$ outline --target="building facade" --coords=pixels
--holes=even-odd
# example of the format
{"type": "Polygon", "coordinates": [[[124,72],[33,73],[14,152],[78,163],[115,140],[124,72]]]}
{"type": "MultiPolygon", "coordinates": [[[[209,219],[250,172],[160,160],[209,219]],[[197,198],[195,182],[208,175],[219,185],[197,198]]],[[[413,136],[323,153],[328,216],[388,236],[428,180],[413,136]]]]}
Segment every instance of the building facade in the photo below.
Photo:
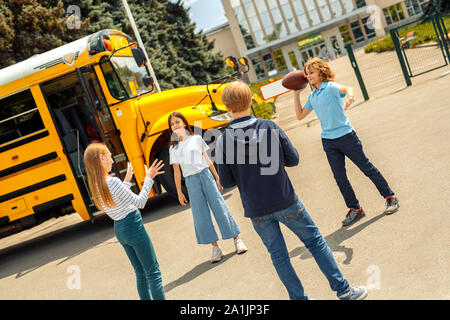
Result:
{"type": "Polygon", "coordinates": [[[245,56],[250,60],[252,67],[248,75],[251,82],[284,74],[294,68],[302,68],[303,64],[311,57],[320,57],[326,60],[346,54],[345,45],[349,43],[356,47],[364,45],[376,38],[385,35],[388,29],[422,14],[424,3],[429,0],[221,0],[229,23],[206,32],[210,39],[215,39],[215,50],[221,52],[225,56],[232,55],[245,56]],[[232,44],[226,42],[232,40],[232,44]]]}

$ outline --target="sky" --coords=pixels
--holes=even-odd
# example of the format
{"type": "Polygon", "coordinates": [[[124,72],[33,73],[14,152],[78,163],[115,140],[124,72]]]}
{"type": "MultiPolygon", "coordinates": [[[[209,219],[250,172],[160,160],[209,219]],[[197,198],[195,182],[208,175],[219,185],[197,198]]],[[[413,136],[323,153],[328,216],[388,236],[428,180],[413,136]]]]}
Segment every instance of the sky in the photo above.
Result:
{"type": "Polygon", "coordinates": [[[184,6],[187,8],[191,8],[189,12],[191,20],[196,23],[196,32],[199,32],[201,30],[206,31],[214,27],[221,25],[227,21],[221,0],[183,0],[184,6]]]}

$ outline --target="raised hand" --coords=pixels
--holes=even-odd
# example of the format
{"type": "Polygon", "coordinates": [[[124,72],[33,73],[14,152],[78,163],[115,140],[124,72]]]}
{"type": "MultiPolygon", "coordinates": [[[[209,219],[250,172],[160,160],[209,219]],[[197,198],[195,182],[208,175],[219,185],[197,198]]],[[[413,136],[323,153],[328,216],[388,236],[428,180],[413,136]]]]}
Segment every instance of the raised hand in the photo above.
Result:
{"type": "Polygon", "coordinates": [[[160,170],[164,165],[164,164],[162,160],[155,159],[150,168],[147,168],[146,164],[145,167],[146,176],[151,178],[152,179],[153,179],[158,175],[165,173],[165,171],[160,171],[160,170]]]}
{"type": "Polygon", "coordinates": [[[131,182],[132,177],[134,173],[133,167],[131,163],[129,161],[128,163],[127,172],[125,177],[124,180],[125,181],[131,182]]]}

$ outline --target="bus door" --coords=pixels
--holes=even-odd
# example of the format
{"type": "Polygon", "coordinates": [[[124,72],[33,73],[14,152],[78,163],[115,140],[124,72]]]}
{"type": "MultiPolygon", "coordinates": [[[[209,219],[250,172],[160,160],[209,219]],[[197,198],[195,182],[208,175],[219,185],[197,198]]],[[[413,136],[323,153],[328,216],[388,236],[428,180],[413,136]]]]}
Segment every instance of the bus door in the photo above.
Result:
{"type": "Polygon", "coordinates": [[[70,164],[84,202],[92,220],[97,211],[88,188],[86,173],[83,161],[84,150],[91,142],[104,142],[110,149],[115,161],[112,174],[121,177],[120,173],[124,165],[126,170],[126,158],[118,136],[116,130],[104,125],[112,121],[106,103],[92,69],[88,71],[77,70],[77,71],[52,80],[42,84],[41,88],[47,103],[64,149],[65,154],[70,164]]]}
{"type": "MultiPolygon", "coordinates": [[[[93,113],[94,119],[99,129],[100,129],[101,141],[106,144],[112,154],[114,160],[112,176],[119,177],[122,181],[126,174],[128,158],[126,154],[120,137],[120,133],[115,126],[109,107],[106,102],[95,72],[93,66],[88,66],[77,69],[77,70],[86,98],[90,101],[86,101],[89,105],[90,109],[93,113]]],[[[140,192],[133,176],[131,189],[136,193],[140,192]]]]}

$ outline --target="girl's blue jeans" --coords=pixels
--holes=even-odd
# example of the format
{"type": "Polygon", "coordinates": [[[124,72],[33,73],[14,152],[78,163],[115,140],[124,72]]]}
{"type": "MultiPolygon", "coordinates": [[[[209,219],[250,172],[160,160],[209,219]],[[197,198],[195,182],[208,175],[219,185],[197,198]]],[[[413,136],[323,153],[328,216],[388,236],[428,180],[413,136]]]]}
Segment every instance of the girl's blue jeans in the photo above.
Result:
{"type": "Polygon", "coordinates": [[[198,173],[184,178],[188,192],[193,217],[195,232],[198,244],[209,244],[218,241],[218,236],[216,232],[212,221],[210,209],[211,209],[221,233],[223,239],[229,239],[238,235],[240,230],[235,220],[232,216],[218,188],[215,180],[208,167],[198,173]]]}
{"type": "Polygon", "coordinates": [[[361,141],[359,139],[355,131],[351,132],[339,138],[333,139],[322,139],[323,147],[335,179],[338,186],[348,208],[359,209],[360,205],[353,189],[347,177],[345,165],[345,157],[348,157],[374,184],[381,195],[385,198],[394,195],[388,184],[380,172],[369,160],[364,153],[361,141]]]}
{"type": "Polygon", "coordinates": [[[332,290],[336,292],[338,296],[347,293],[350,289],[348,281],[344,279],[331,251],[315,224],[310,217],[302,203],[299,200],[286,209],[279,211],[260,217],[252,218],[252,224],[269,252],[274,266],[280,279],[286,288],[291,300],[305,300],[309,297],[304,293],[304,289],[290,261],[289,255],[283,235],[280,228],[280,222],[287,226],[304,244],[311,253],[323,274],[326,276],[332,290]]]}
{"type": "Polygon", "coordinates": [[[157,259],[151,240],[142,222],[142,218],[139,209],[134,212],[130,213],[124,218],[114,222],[114,231],[118,240],[124,248],[127,255],[136,273],[137,289],[141,300],[165,300],[165,295],[162,283],[162,278],[157,259]]]}

